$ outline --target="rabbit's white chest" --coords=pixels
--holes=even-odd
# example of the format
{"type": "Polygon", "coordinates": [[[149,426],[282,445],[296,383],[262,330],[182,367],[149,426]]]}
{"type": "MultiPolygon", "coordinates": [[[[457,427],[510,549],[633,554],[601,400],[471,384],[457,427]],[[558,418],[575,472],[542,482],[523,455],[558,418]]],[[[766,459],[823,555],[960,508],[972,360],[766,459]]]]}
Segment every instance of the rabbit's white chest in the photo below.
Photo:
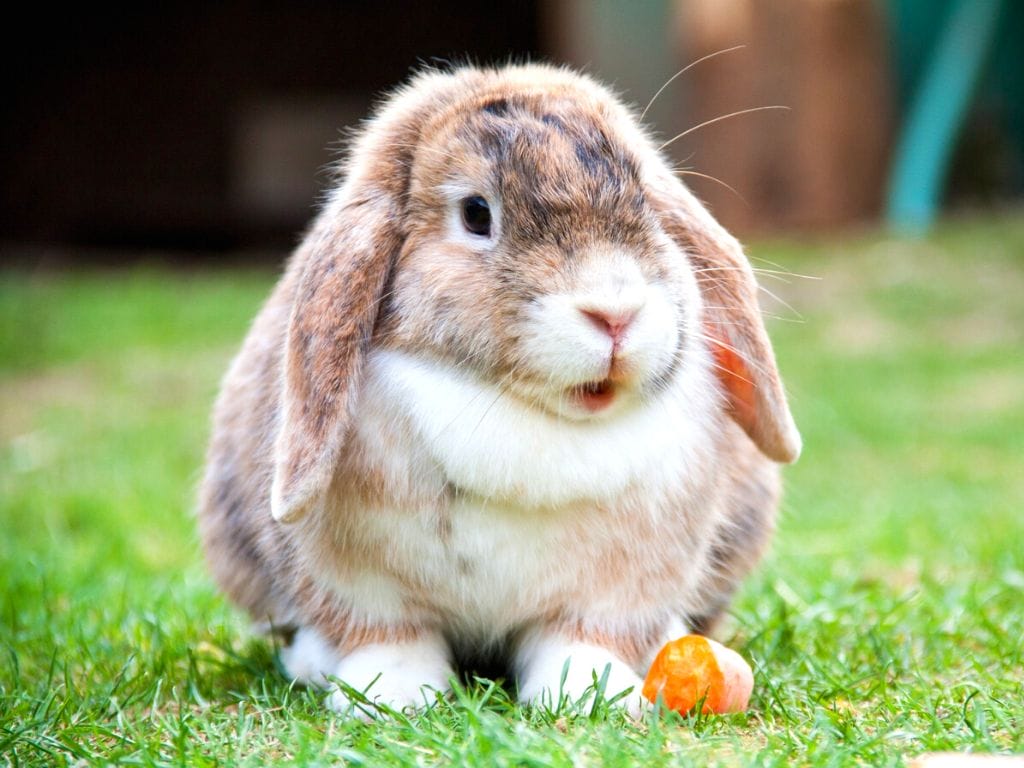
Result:
{"type": "Polygon", "coordinates": [[[698,350],[680,366],[672,386],[648,403],[610,419],[581,422],[567,421],[529,406],[463,370],[391,350],[377,350],[368,361],[364,406],[366,410],[358,429],[369,442],[401,425],[409,455],[396,457],[407,465],[396,467],[392,441],[389,454],[379,457],[399,475],[424,462],[439,470],[445,482],[478,497],[521,509],[555,508],[584,501],[601,503],[616,499],[629,485],[640,482],[655,493],[665,486],[679,484],[680,478],[707,460],[706,454],[719,406],[719,393],[713,382],[710,361],[698,350]]]}
{"type": "Polygon", "coordinates": [[[528,408],[460,372],[394,352],[378,351],[370,357],[357,427],[360,462],[382,480],[382,498],[370,508],[346,506],[336,519],[348,520],[336,556],[348,565],[332,586],[350,602],[379,617],[408,615],[410,604],[442,616],[453,629],[475,635],[502,632],[573,603],[586,600],[590,615],[619,612],[642,582],[653,605],[687,592],[688,573],[669,564],[693,564],[703,544],[701,521],[688,519],[678,502],[695,467],[708,459],[702,450],[716,404],[713,389],[700,380],[701,370],[682,371],[687,389],[669,390],[654,407],[607,422],[567,423],[528,408]],[[360,551],[383,555],[384,566],[361,569],[348,567],[360,551]]]}

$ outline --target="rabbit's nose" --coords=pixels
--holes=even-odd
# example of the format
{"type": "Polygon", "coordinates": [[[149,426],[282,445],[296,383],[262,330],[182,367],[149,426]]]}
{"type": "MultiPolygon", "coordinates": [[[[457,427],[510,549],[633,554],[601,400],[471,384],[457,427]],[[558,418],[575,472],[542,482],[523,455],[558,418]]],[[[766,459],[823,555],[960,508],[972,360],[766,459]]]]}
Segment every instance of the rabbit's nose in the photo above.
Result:
{"type": "Polygon", "coordinates": [[[638,314],[640,307],[618,308],[579,307],[579,311],[599,330],[607,334],[612,340],[617,345],[638,314]]]}

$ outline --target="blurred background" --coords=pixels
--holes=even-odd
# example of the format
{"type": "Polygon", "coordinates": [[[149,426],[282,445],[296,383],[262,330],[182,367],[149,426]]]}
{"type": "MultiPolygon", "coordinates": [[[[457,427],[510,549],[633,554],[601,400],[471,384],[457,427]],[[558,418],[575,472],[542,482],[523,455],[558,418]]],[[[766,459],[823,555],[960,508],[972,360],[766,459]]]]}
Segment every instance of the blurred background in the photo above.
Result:
{"type": "Polygon", "coordinates": [[[668,85],[647,112],[647,121],[665,139],[730,113],[771,106],[711,123],[676,140],[668,149],[714,214],[739,234],[813,232],[889,221],[904,228],[923,229],[942,211],[1007,205],[1024,195],[1024,3],[994,0],[533,0],[487,3],[348,0],[343,2],[134,4],[114,10],[81,6],[56,14],[45,5],[27,7],[8,31],[3,56],[5,117],[0,126],[0,245],[10,261],[128,260],[153,250],[216,259],[234,250],[261,251],[279,260],[311,216],[346,127],[358,124],[379,92],[402,81],[416,66],[471,60],[487,63],[530,58],[571,63],[611,83],[640,108],[683,66],[714,53],[668,85]]]}

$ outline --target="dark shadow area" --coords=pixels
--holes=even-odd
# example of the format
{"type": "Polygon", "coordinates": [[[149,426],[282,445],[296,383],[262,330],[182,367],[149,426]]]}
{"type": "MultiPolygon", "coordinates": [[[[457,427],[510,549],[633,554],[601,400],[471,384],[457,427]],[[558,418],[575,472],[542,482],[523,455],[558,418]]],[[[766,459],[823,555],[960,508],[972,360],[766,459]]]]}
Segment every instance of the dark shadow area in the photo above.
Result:
{"type": "Polygon", "coordinates": [[[386,3],[352,0],[345,2],[138,4],[100,11],[82,6],[56,12],[45,5],[25,6],[9,27],[2,66],[5,76],[5,117],[0,126],[0,214],[5,242],[62,243],[88,259],[105,248],[216,252],[255,246],[270,252],[288,249],[312,213],[345,129],[365,117],[375,94],[404,80],[415,67],[454,58],[493,63],[538,52],[538,3],[528,1],[499,4],[483,13],[451,0],[427,4],[405,0],[386,3]]]}

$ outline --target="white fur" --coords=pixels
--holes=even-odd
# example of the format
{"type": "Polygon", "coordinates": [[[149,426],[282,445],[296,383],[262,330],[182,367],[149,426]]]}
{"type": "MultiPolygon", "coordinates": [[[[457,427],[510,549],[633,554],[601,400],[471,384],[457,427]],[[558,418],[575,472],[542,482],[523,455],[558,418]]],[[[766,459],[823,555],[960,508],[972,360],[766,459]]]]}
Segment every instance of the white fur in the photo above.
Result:
{"type": "MultiPolygon", "coordinates": [[[[559,415],[578,418],[591,416],[565,396],[565,388],[606,378],[610,371],[613,343],[608,333],[600,329],[583,312],[594,311],[612,315],[634,315],[615,348],[616,367],[631,384],[636,385],[668,368],[676,350],[680,317],[676,301],[665,286],[647,282],[635,259],[615,249],[593,251],[579,270],[572,292],[544,294],[531,302],[520,330],[523,364],[535,372],[545,384],[530,393],[559,415]]],[[[600,418],[611,416],[619,410],[614,405],[600,414],[600,418]]],[[[632,398],[620,391],[619,402],[628,404],[632,398]]]]}
{"type": "Polygon", "coordinates": [[[535,618],[540,610],[562,597],[584,564],[574,561],[566,562],[565,552],[572,544],[572,534],[564,515],[523,514],[512,508],[484,504],[475,499],[455,500],[449,511],[452,523],[450,536],[443,539],[437,535],[435,522],[429,513],[411,514],[405,510],[378,507],[360,521],[360,544],[388,548],[394,578],[382,575],[372,594],[356,585],[339,585],[333,589],[350,605],[353,616],[377,620],[371,606],[379,599],[379,590],[388,579],[395,599],[400,602],[404,594],[403,581],[423,584],[428,594],[424,614],[411,607],[404,616],[411,621],[431,621],[440,613],[453,633],[484,645],[495,641],[516,627],[535,618]]]}
{"type": "MultiPolygon", "coordinates": [[[[351,652],[336,667],[335,676],[376,704],[399,711],[409,708],[421,708],[430,705],[434,699],[434,692],[447,692],[450,688],[450,679],[453,673],[447,647],[442,637],[428,634],[417,640],[405,643],[364,645],[351,652]]],[[[335,688],[328,698],[328,706],[335,712],[369,719],[378,715],[377,710],[367,708],[354,701],[341,688],[335,688]]]]}
{"type": "Polygon", "coordinates": [[[519,683],[519,698],[522,703],[545,706],[554,709],[563,698],[576,702],[595,689],[595,679],[600,681],[606,671],[608,676],[604,690],[605,699],[610,699],[627,690],[632,689],[619,703],[635,718],[640,718],[646,706],[642,696],[643,681],[631,668],[607,649],[576,642],[568,642],[558,637],[538,635],[523,642],[517,652],[516,666],[519,683]],[[570,664],[563,684],[562,677],[566,662],[570,664]]]}
{"type": "Polygon", "coordinates": [[[304,627],[298,630],[291,644],[281,649],[279,655],[280,660],[288,676],[297,682],[322,688],[326,688],[329,684],[326,675],[333,674],[339,662],[339,655],[315,629],[304,627]]]}
{"type": "Polygon", "coordinates": [[[694,347],[682,365],[671,388],[606,420],[569,421],[532,407],[494,385],[477,379],[471,372],[427,359],[387,350],[376,350],[370,354],[362,403],[367,409],[376,403],[401,413],[416,431],[417,442],[440,467],[448,482],[487,499],[505,501],[521,509],[564,505],[583,500],[611,500],[631,483],[641,481],[656,490],[701,462],[718,407],[718,393],[710,372],[710,362],[703,351],[694,347]]]}
{"type": "Polygon", "coordinates": [[[347,572],[343,578],[329,579],[331,571],[327,570],[322,581],[334,595],[336,600],[350,606],[354,619],[363,619],[371,623],[402,623],[408,614],[403,602],[403,594],[396,581],[387,574],[377,573],[371,571],[347,572]]]}

